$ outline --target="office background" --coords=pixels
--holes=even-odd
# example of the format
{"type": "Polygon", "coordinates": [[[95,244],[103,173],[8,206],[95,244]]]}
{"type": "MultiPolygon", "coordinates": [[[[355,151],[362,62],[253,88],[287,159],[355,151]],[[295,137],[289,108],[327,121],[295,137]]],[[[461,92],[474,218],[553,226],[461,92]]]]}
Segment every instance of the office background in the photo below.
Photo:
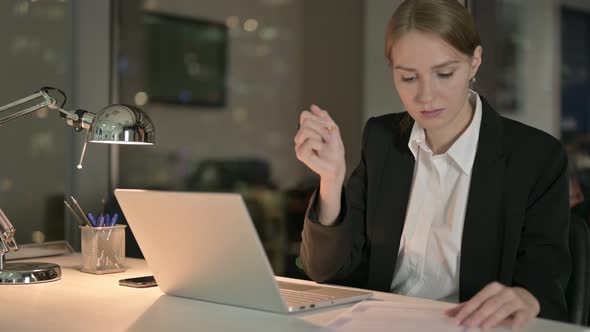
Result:
{"type": "MultiPolygon", "coordinates": [[[[149,113],[156,125],[157,144],[151,148],[89,145],[83,171],[75,169],[84,135],[70,130],[55,112],[41,111],[0,127],[0,205],[16,227],[19,244],[65,239],[79,249],[79,232],[64,211],[64,194],[74,194],[88,211],[100,211],[102,197],[114,208],[110,191],[116,187],[198,191],[231,191],[243,194],[277,275],[300,276],[295,265],[302,219],[310,193],[318,179],[296,159],[293,149],[293,137],[300,112],[314,102],[329,110],[341,128],[346,151],[347,168],[350,173],[358,161],[362,126],[369,117],[402,110],[382,52],[386,22],[400,0],[213,0],[117,0],[9,0],[0,2],[0,66],[3,79],[0,104],[5,104],[29,94],[48,84],[66,90],[69,109],[81,108],[91,111],[114,102],[138,105],[149,113]],[[179,102],[174,103],[150,100],[150,95],[165,82],[153,80],[165,74],[153,61],[158,42],[172,60],[176,51],[186,70],[179,81],[217,67],[189,52],[179,52],[178,42],[156,39],[146,25],[146,13],[175,18],[193,28],[202,22],[224,27],[228,38],[213,43],[226,45],[225,57],[218,62],[225,70],[224,96],[216,106],[201,102],[181,104],[191,96],[190,91],[179,91],[179,102]]],[[[590,0],[471,0],[468,5],[476,17],[484,48],[484,64],[478,77],[478,88],[502,114],[546,131],[568,143],[584,193],[588,191],[586,171],[590,166],[587,143],[590,126],[590,0]]]]}

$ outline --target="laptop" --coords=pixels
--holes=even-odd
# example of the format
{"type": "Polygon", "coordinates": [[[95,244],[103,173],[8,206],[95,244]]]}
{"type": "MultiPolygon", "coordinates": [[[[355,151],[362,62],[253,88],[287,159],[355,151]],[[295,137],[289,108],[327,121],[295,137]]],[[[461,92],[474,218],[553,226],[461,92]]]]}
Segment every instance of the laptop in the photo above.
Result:
{"type": "Polygon", "coordinates": [[[371,292],[315,284],[307,285],[276,280],[243,199],[238,193],[203,193],[116,189],[115,195],[142,252],[160,288],[164,294],[279,313],[297,312],[363,300],[372,296],[371,292]]]}

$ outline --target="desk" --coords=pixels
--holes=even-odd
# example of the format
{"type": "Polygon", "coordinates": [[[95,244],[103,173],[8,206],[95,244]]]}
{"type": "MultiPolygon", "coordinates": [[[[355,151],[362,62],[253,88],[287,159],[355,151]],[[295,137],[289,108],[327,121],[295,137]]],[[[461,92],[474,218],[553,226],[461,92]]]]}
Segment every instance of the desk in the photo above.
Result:
{"type": "MultiPolygon", "coordinates": [[[[85,274],[79,271],[79,255],[37,259],[33,260],[57,263],[62,267],[62,279],[56,282],[34,285],[0,285],[0,329],[4,331],[153,331],[314,331],[322,331],[324,325],[351,305],[346,305],[303,313],[283,315],[169,296],[164,295],[157,287],[141,289],[118,286],[118,279],[152,274],[144,261],[137,259],[125,259],[129,269],[123,273],[100,275],[85,274]]],[[[537,319],[523,331],[540,332],[572,332],[585,331],[583,327],[537,319]]],[[[443,308],[448,307],[448,303],[412,298],[393,294],[376,292],[375,297],[388,301],[413,302],[428,302],[432,305],[439,305],[443,308]]],[[[495,331],[508,331],[505,329],[495,329],[495,331]]],[[[297,280],[302,283],[309,282],[297,280]]]]}

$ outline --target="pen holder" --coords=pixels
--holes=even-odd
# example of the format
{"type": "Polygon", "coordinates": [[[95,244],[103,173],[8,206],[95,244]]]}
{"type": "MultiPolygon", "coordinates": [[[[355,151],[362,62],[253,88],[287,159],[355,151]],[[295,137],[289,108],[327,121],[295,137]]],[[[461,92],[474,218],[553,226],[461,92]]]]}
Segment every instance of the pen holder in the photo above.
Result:
{"type": "Polygon", "coordinates": [[[81,226],[81,255],[82,259],[81,266],[81,271],[96,274],[103,274],[121,272],[126,270],[124,265],[125,253],[125,231],[126,225],[117,225],[109,227],[93,227],[81,226]]]}

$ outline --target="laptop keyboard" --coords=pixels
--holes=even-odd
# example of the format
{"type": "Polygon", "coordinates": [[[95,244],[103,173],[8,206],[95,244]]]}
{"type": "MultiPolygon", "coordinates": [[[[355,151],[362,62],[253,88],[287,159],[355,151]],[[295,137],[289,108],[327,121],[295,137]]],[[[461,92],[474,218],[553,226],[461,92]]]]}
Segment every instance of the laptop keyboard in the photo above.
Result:
{"type": "Polygon", "coordinates": [[[297,291],[286,289],[280,289],[281,294],[287,305],[294,307],[304,306],[305,305],[316,304],[320,302],[328,301],[335,298],[334,296],[313,293],[307,292],[297,291]]]}

